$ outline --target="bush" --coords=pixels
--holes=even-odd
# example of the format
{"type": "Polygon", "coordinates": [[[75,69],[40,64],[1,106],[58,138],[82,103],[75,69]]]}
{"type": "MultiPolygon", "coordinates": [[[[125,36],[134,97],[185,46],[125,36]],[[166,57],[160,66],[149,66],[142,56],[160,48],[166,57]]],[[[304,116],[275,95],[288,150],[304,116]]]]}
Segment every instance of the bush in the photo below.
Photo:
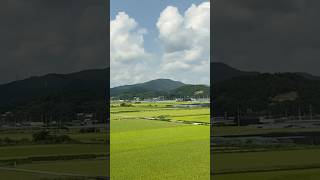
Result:
{"type": "Polygon", "coordinates": [[[157,117],[157,119],[162,120],[168,120],[168,119],[165,115],[161,115],[157,117]]]}
{"type": "Polygon", "coordinates": [[[18,140],[12,139],[8,138],[10,137],[6,137],[3,139],[0,138],[0,146],[5,146],[18,145],[27,144],[31,144],[31,141],[29,139],[23,138],[18,140]]]}
{"type": "Polygon", "coordinates": [[[74,141],[68,136],[66,135],[51,135],[49,131],[44,130],[33,134],[33,141],[37,143],[65,143],[74,141]]]}
{"type": "Polygon", "coordinates": [[[33,141],[36,142],[40,142],[47,141],[51,139],[51,136],[49,131],[43,130],[44,131],[37,132],[33,134],[33,141]]]}
{"type": "Polygon", "coordinates": [[[133,107],[133,105],[132,104],[124,103],[124,102],[120,104],[120,107],[133,107]]]}
{"type": "Polygon", "coordinates": [[[100,132],[100,129],[92,127],[88,128],[82,128],[80,129],[80,133],[89,133],[100,132]]]}

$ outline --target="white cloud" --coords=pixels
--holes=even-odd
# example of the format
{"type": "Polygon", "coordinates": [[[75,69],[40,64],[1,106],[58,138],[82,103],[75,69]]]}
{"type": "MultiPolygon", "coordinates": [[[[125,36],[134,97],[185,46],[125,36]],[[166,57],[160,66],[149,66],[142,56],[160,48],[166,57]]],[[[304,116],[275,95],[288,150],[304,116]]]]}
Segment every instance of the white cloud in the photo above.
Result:
{"type": "Polygon", "coordinates": [[[119,12],[114,20],[110,21],[110,60],[111,87],[126,84],[131,84],[136,83],[141,81],[145,75],[146,67],[147,66],[145,61],[149,59],[150,55],[145,51],[144,46],[144,40],[143,36],[146,32],[146,29],[140,28],[138,24],[134,19],[130,17],[124,12],[119,12]]]}
{"type": "Polygon", "coordinates": [[[188,77],[187,82],[196,83],[202,83],[209,84],[210,76],[209,78],[210,68],[210,2],[205,2],[197,6],[193,4],[182,16],[176,7],[169,6],[161,12],[160,16],[156,25],[159,31],[159,39],[161,40],[164,50],[162,58],[161,70],[168,74],[182,79],[188,77]]]}
{"type": "Polygon", "coordinates": [[[161,41],[166,52],[172,52],[187,49],[189,46],[190,37],[187,36],[190,34],[189,29],[184,28],[184,19],[181,15],[176,7],[168,6],[165,10],[164,9],[160,15],[160,16],[156,25],[159,30],[159,37],[161,41]]]}
{"type": "Polygon", "coordinates": [[[140,27],[136,20],[131,17],[124,12],[119,12],[115,19],[110,21],[110,45],[111,85],[112,87],[120,85],[138,83],[157,78],[168,78],[185,82],[185,83],[204,84],[209,84],[210,77],[210,6],[209,2],[205,2],[199,5],[192,5],[181,15],[177,7],[169,6],[162,11],[155,26],[159,31],[159,41],[163,48],[163,52],[152,54],[146,52],[144,45],[144,36],[148,33],[146,29],[140,27]]]}

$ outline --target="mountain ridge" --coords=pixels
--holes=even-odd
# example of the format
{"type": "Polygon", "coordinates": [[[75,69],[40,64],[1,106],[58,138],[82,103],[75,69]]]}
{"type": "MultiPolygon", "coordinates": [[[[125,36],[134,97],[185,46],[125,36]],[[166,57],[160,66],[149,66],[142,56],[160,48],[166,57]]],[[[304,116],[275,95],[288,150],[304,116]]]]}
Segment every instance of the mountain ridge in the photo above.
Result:
{"type": "Polygon", "coordinates": [[[213,94],[212,98],[213,98],[215,113],[222,115],[226,112],[235,115],[239,108],[242,113],[253,112],[261,116],[268,114],[273,114],[281,115],[285,114],[292,115],[297,115],[298,107],[301,107],[301,111],[305,114],[309,113],[309,107],[312,106],[313,112],[316,113],[320,113],[320,81],[315,79],[310,79],[301,75],[300,73],[260,73],[260,74],[249,76],[241,76],[226,80],[215,84],[212,89],[213,94]]]}
{"type": "Polygon", "coordinates": [[[221,82],[222,81],[236,77],[241,76],[247,76],[259,74],[259,72],[251,71],[243,71],[232,67],[226,64],[219,62],[211,62],[211,64],[210,77],[213,83],[221,82]]]}
{"type": "MultiPolygon", "coordinates": [[[[179,81],[177,81],[169,79],[165,79],[159,78],[161,79],[156,79],[142,83],[135,84],[131,85],[127,85],[115,87],[110,89],[110,93],[111,97],[115,98],[124,99],[132,99],[135,97],[139,97],[143,99],[148,98],[152,98],[162,96],[170,97],[172,98],[182,96],[184,97],[197,95],[197,94],[193,94],[197,91],[202,91],[204,97],[209,95],[209,86],[203,85],[197,85],[185,84],[179,81]]],[[[199,97],[201,95],[199,94],[198,94],[199,97]]]]}
{"type": "Polygon", "coordinates": [[[13,108],[17,106],[21,106],[40,98],[44,98],[50,96],[59,96],[59,98],[71,99],[72,97],[76,97],[80,100],[90,99],[92,100],[105,99],[107,95],[108,88],[107,88],[109,76],[109,68],[100,69],[86,70],[78,72],[67,74],[49,74],[42,76],[35,76],[21,80],[11,82],[0,85],[0,111],[8,110],[13,108]]]}
{"type": "MultiPolygon", "coordinates": [[[[11,82],[0,85],[0,111],[9,110],[18,106],[24,105],[33,100],[53,96],[57,97],[59,99],[65,99],[65,101],[73,101],[72,97],[81,101],[105,100],[109,95],[109,90],[112,97],[114,89],[123,89],[123,86],[120,87],[110,88],[108,84],[110,72],[110,68],[103,68],[101,69],[94,69],[64,74],[51,73],[43,76],[35,76],[21,80],[11,82]]],[[[173,94],[181,94],[181,92],[186,93],[186,96],[190,96],[190,88],[184,83],[167,79],[160,79],[161,83],[157,83],[156,81],[151,81],[147,87],[144,83],[139,83],[138,87],[132,89],[135,93],[125,92],[127,98],[131,98],[130,94],[140,95],[147,94],[148,97],[156,97],[161,95],[170,96],[173,94]],[[186,86],[184,90],[174,92],[174,90],[184,86],[186,86]]],[[[214,83],[213,85],[235,78],[243,76],[252,76],[262,74],[258,72],[250,72],[242,71],[222,63],[211,62],[212,67],[210,75],[214,83]]],[[[320,77],[305,73],[298,72],[297,74],[308,79],[316,80],[320,80],[320,77]]],[[[198,86],[206,93],[203,95],[209,95],[206,89],[211,87],[198,86]]],[[[129,85],[130,89],[136,85],[129,85]]],[[[121,91],[127,91],[129,89],[121,91]]]]}
{"type": "Polygon", "coordinates": [[[110,89],[126,89],[130,87],[135,86],[143,87],[147,89],[154,90],[162,90],[167,91],[181,86],[185,85],[185,84],[179,81],[163,78],[158,78],[160,79],[156,79],[148,81],[141,83],[126,85],[117,86],[110,89]]]}

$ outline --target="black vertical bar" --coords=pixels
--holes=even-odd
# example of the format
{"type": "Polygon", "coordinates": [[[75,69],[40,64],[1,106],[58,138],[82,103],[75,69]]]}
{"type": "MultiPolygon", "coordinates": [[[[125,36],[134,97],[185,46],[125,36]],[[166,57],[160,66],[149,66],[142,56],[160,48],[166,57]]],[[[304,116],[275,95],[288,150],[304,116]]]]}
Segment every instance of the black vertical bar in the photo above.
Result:
{"type": "Polygon", "coordinates": [[[106,43],[106,51],[107,73],[107,81],[109,82],[106,82],[106,97],[107,107],[106,105],[107,111],[106,123],[107,129],[107,143],[108,149],[107,147],[108,155],[108,159],[107,163],[108,171],[107,169],[108,174],[107,175],[108,179],[110,179],[110,0],[106,0],[105,3],[105,8],[106,16],[105,14],[106,20],[106,43]]]}
{"type": "Polygon", "coordinates": [[[212,179],[213,171],[213,149],[211,149],[213,140],[213,131],[214,109],[213,90],[213,72],[212,74],[213,66],[212,68],[213,62],[213,42],[214,38],[213,33],[213,27],[214,23],[213,22],[213,18],[214,2],[212,1],[210,1],[210,123],[211,121],[210,126],[210,179],[212,179]]]}

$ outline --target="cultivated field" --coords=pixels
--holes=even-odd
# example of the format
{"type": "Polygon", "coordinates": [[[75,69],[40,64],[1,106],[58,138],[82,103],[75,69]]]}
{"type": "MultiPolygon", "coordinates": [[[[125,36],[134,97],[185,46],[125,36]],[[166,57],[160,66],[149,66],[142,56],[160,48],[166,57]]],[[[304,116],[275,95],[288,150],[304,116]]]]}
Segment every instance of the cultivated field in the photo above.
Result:
{"type": "Polygon", "coordinates": [[[74,142],[64,143],[36,143],[32,142],[32,135],[39,130],[18,130],[2,131],[0,134],[0,138],[3,142],[5,138],[9,138],[12,140],[19,140],[23,139],[27,143],[23,143],[8,145],[0,145],[0,175],[1,179],[16,180],[48,180],[59,179],[64,180],[79,179],[85,179],[99,177],[107,177],[109,172],[108,163],[109,152],[108,154],[107,132],[87,133],[80,133],[78,128],[68,131],[53,132],[53,134],[69,136],[74,142]]]}
{"type": "MultiPolygon", "coordinates": [[[[297,180],[316,180],[320,179],[320,149],[319,145],[313,144],[291,144],[284,142],[271,145],[267,143],[255,144],[250,140],[248,138],[244,144],[238,146],[234,144],[229,146],[219,146],[215,145],[211,147],[213,179],[218,180],[269,180],[280,180],[284,179],[297,180]]],[[[319,132],[319,129],[287,128],[289,129],[259,129],[251,127],[237,127],[213,127],[213,133],[212,142],[217,142],[219,136],[238,136],[258,134],[282,133],[303,132],[319,132]]]]}
{"type": "Polygon", "coordinates": [[[210,126],[204,123],[209,123],[209,107],[177,108],[173,106],[182,103],[172,102],[164,102],[152,103],[147,102],[139,104],[134,104],[130,107],[123,106],[113,101],[111,109],[111,135],[110,133],[111,153],[110,159],[111,167],[111,179],[123,180],[132,179],[146,180],[161,179],[175,180],[184,179],[188,180],[201,179],[210,179],[210,152],[209,150],[210,144],[209,140],[210,126]]]}

